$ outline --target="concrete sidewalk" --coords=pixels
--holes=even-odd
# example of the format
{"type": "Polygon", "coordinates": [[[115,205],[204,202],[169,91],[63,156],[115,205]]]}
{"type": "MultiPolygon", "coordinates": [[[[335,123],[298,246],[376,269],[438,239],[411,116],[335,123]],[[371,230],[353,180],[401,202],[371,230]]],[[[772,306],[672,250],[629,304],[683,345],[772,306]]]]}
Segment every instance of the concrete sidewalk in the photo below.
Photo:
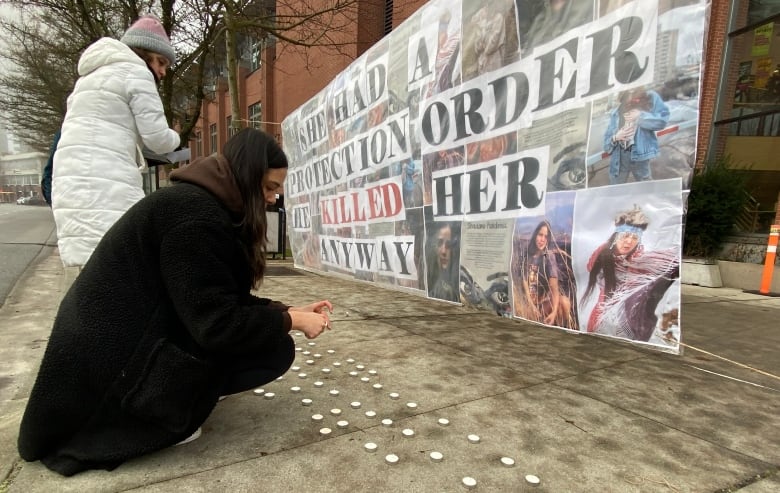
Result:
{"type": "MultiPolygon", "coordinates": [[[[752,493],[780,491],[780,381],[688,347],[683,356],[668,355],[601,338],[570,334],[350,281],[306,273],[267,277],[261,293],[294,305],[328,297],[335,305],[334,329],[312,342],[296,336],[300,349],[295,364],[300,367],[264,388],[273,400],[249,392],[224,399],[204,425],[198,440],[125,463],[113,472],[91,471],[66,479],[48,471],[39,463],[23,463],[16,453],[17,428],[45,345],[57,304],[72,280],[66,278],[54,248],[29,267],[0,312],[0,472],[5,480],[0,492],[102,491],[193,492],[464,492],[463,477],[475,478],[477,491],[620,492],[743,491],[752,493]],[[536,488],[524,480],[529,473],[541,479],[536,488]],[[375,454],[364,451],[367,441],[379,445],[375,454]],[[430,460],[432,450],[444,454],[440,463],[430,460]],[[394,466],[385,461],[387,453],[399,456],[394,466]],[[515,459],[512,468],[501,464],[503,456],[515,459]],[[470,433],[480,436],[479,444],[466,439],[470,433]],[[333,429],[329,436],[319,433],[324,426],[333,429]],[[329,412],[336,407],[343,411],[337,418],[329,412]],[[301,405],[302,398],[312,399],[311,407],[301,405]],[[449,426],[438,424],[439,417],[449,419],[449,426]],[[405,437],[403,429],[414,430],[414,437],[405,437]],[[337,420],[349,421],[340,429],[337,420]]],[[[775,375],[780,374],[780,300],[730,290],[683,286],[683,343],[775,375]]]]}

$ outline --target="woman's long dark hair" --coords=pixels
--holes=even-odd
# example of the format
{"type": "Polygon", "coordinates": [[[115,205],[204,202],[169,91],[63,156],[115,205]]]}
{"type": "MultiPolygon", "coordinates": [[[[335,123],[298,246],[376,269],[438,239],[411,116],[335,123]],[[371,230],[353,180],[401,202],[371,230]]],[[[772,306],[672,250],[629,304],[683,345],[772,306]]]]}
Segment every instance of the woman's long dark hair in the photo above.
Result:
{"type": "Polygon", "coordinates": [[[633,109],[639,109],[643,111],[649,111],[652,107],[652,103],[647,91],[642,88],[635,88],[621,92],[618,98],[620,103],[621,113],[633,109]]]}
{"type": "Polygon", "coordinates": [[[536,227],[533,231],[529,240],[528,247],[528,256],[532,257],[539,251],[536,245],[535,239],[542,227],[547,227],[547,232],[546,237],[547,241],[546,250],[552,250],[554,242],[553,238],[552,229],[550,223],[546,220],[542,220],[536,227]]]}
{"type": "Polygon", "coordinates": [[[146,63],[147,67],[152,74],[156,84],[160,84],[160,80],[156,72],[151,68],[152,56],[153,52],[142,48],[134,47],[128,47],[146,63]]]}
{"type": "Polygon", "coordinates": [[[244,215],[240,223],[245,252],[250,268],[255,287],[259,286],[262,281],[266,264],[267,223],[266,218],[266,205],[263,187],[263,179],[268,169],[288,168],[288,160],[280,146],[268,133],[252,128],[244,128],[226,142],[222,154],[229,163],[243,201],[244,215]]]}
{"type": "Polygon", "coordinates": [[[599,247],[599,252],[593,264],[589,274],[588,284],[583,296],[583,300],[588,298],[595,288],[599,274],[603,272],[605,298],[609,298],[615,290],[617,281],[615,271],[615,261],[612,247],[618,233],[612,233],[606,242],[599,247]]]}

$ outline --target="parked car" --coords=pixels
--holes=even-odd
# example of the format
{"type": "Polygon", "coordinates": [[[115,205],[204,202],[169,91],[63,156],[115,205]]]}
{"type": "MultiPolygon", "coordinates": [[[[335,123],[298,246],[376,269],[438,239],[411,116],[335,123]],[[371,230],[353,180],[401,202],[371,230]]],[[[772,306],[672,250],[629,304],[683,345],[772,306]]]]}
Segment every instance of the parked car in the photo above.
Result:
{"type": "Polygon", "coordinates": [[[26,200],[25,205],[36,205],[38,206],[47,205],[47,204],[43,198],[39,196],[34,196],[36,197],[29,197],[27,201],[26,200]]]}
{"type": "Polygon", "coordinates": [[[45,201],[42,197],[38,196],[24,196],[18,198],[16,202],[19,205],[47,205],[45,201]]]}

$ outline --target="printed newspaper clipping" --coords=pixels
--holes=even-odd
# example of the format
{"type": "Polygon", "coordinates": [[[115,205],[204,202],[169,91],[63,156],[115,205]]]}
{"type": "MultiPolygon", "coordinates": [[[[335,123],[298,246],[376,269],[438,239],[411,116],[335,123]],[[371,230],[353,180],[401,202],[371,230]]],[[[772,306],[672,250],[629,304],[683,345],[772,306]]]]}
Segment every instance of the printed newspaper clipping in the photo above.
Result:
{"type": "Polygon", "coordinates": [[[565,330],[619,338],[677,353],[681,342],[679,270],[685,192],[690,185],[699,107],[699,86],[707,8],[706,0],[679,3],[660,0],[573,1],[498,0],[487,4],[477,0],[441,0],[429,2],[347,68],[283,123],[284,146],[291,163],[286,193],[291,244],[296,267],[350,277],[565,330]]]}

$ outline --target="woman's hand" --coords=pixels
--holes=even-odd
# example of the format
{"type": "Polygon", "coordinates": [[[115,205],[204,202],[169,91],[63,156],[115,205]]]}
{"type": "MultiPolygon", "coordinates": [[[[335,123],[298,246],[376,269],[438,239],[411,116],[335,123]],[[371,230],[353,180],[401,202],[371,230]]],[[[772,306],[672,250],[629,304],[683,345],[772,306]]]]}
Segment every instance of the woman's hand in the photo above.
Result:
{"type": "Polygon", "coordinates": [[[314,339],[327,329],[330,329],[330,322],[328,314],[310,311],[293,310],[291,307],[288,311],[292,324],[291,329],[303,332],[307,339],[314,339]]]}
{"type": "Polygon", "coordinates": [[[614,137],[614,141],[625,141],[630,139],[634,135],[635,131],[634,127],[628,126],[630,127],[624,127],[617,131],[614,137]]]}
{"type": "Polygon", "coordinates": [[[292,321],[292,329],[301,331],[309,340],[317,337],[325,330],[331,328],[329,315],[333,309],[331,302],[327,300],[322,300],[306,305],[287,308],[292,321]]]}
{"type": "Polygon", "coordinates": [[[333,309],[331,302],[327,300],[323,300],[306,305],[293,307],[288,308],[288,312],[290,311],[307,312],[322,313],[326,308],[329,313],[332,313],[333,309]]]}
{"type": "Polygon", "coordinates": [[[626,122],[636,122],[640,116],[642,112],[638,109],[634,108],[624,113],[624,118],[626,122]]]}

